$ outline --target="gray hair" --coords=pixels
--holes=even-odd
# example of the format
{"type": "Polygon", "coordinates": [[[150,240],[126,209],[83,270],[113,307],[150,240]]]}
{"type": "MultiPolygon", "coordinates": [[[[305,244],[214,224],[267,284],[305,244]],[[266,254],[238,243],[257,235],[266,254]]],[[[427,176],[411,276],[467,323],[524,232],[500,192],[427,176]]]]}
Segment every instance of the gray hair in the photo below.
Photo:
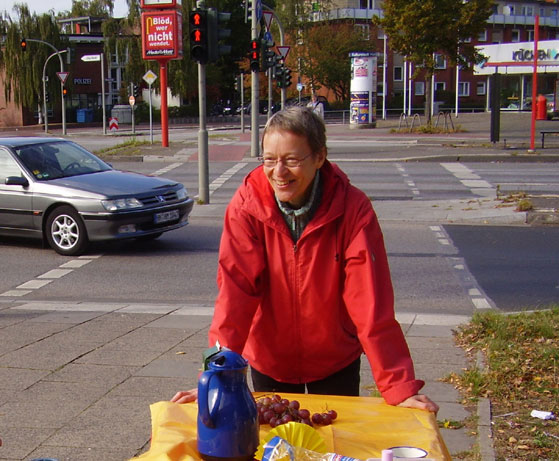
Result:
{"type": "Polygon", "coordinates": [[[297,106],[291,106],[274,114],[268,121],[264,128],[262,138],[262,146],[267,133],[273,131],[286,131],[306,138],[313,154],[316,154],[322,150],[326,153],[326,130],[325,125],[321,117],[316,114],[309,108],[297,106]]]}

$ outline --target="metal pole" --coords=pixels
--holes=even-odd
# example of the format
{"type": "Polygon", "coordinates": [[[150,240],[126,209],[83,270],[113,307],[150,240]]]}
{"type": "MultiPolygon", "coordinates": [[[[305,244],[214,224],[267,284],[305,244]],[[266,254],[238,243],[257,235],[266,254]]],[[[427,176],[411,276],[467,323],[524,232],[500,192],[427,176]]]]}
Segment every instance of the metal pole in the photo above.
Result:
{"type": "Polygon", "coordinates": [[[167,61],[163,60],[159,61],[160,67],[160,82],[161,104],[161,119],[162,141],[162,147],[169,147],[168,134],[168,114],[167,91],[167,66],[166,68],[167,61]]]}
{"type": "Polygon", "coordinates": [[[47,59],[44,66],[43,73],[43,101],[44,117],[44,121],[45,133],[48,133],[48,111],[46,99],[46,80],[45,71],[47,59]]]}
{"type": "Polygon", "coordinates": [[[268,107],[267,120],[269,120],[272,114],[272,100],[273,96],[272,91],[272,83],[273,85],[272,76],[272,68],[269,68],[267,72],[268,74],[268,107]]]}
{"type": "MultiPolygon", "coordinates": [[[[259,72],[252,69],[251,74],[251,157],[254,158],[258,157],[259,153],[259,72]]],[[[251,30],[251,35],[253,41],[258,39],[257,27],[258,25],[257,13],[254,0],[252,3],[251,30]]]]}
{"type": "Polygon", "coordinates": [[[240,77],[240,83],[239,87],[240,87],[241,108],[241,132],[244,133],[245,131],[245,126],[244,122],[245,116],[244,118],[245,113],[244,100],[244,74],[245,73],[241,72],[240,77]]]}
{"type": "MultiPolygon", "coordinates": [[[[135,134],[135,118],[134,105],[136,104],[132,104],[130,105],[131,111],[131,115],[132,129],[132,133],[135,134]]],[[[133,83],[130,83],[130,95],[133,95],[133,83]]]]}
{"type": "Polygon", "coordinates": [[[150,143],[153,144],[153,131],[152,112],[152,99],[151,84],[148,84],[149,94],[149,114],[150,134],[150,143]]]}
{"type": "Polygon", "coordinates": [[[106,129],[106,117],[105,96],[105,81],[104,60],[104,53],[100,54],[101,67],[102,99],[102,106],[103,128],[103,134],[105,135],[107,134],[106,129]]]}
{"type": "Polygon", "coordinates": [[[534,36],[534,52],[533,67],[532,90],[532,107],[531,128],[530,147],[530,151],[534,151],[535,147],[535,139],[536,117],[537,106],[536,102],[537,96],[537,76],[538,54],[539,28],[539,15],[535,15],[534,36]]]}
{"type": "Polygon", "coordinates": [[[198,62],[198,80],[199,102],[199,121],[198,144],[198,165],[199,187],[199,202],[203,204],[209,204],[209,173],[208,150],[208,135],[206,123],[206,65],[198,62]]]}
{"type": "Polygon", "coordinates": [[[456,86],[455,107],[455,117],[458,117],[459,109],[459,87],[460,67],[458,63],[456,65],[456,86]]]}
{"type": "Polygon", "coordinates": [[[407,110],[406,111],[407,103],[407,62],[405,59],[403,62],[403,111],[404,115],[406,114],[407,110]]]}
{"type": "Polygon", "coordinates": [[[387,114],[386,109],[387,81],[387,74],[386,76],[387,68],[387,38],[386,34],[383,34],[383,51],[384,55],[383,70],[383,102],[382,109],[383,117],[382,115],[383,120],[386,120],[387,114]]]}

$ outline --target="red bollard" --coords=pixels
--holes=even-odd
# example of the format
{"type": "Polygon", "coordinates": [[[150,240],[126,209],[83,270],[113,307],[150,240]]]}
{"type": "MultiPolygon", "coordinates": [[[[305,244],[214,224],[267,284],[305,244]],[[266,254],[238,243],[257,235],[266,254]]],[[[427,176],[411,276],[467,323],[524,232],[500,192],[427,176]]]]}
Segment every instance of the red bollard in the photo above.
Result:
{"type": "Polygon", "coordinates": [[[547,99],[541,94],[537,96],[536,101],[536,120],[546,120],[547,118],[547,99]]]}

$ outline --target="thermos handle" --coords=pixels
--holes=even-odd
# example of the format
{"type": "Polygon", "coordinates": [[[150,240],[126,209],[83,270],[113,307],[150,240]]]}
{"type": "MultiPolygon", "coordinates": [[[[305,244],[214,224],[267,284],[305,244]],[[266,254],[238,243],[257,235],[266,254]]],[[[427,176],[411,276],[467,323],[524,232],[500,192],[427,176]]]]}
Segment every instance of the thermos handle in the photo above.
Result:
{"type": "Polygon", "coordinates": [[[210,379],[216,374],[215,371],[209,370],[204,372],[199,376],[198,387],[198,407],[200,419],[206,427],[213,428],[215,427],[215,414],[219,405],[219,401],[221,397],[221,390],[217,388],[218,393],[216,401],[211,412],[209,411],[208,398],[210,379]]]}

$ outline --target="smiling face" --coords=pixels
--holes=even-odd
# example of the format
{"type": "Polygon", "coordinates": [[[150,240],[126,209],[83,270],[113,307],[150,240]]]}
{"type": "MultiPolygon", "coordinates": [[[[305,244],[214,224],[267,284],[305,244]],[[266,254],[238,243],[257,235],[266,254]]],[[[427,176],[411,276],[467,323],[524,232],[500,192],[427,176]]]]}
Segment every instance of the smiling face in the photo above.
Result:
{"type": "Polygon", "coordinates": [[[300,208],[305,204],[309,197],[316,172],[324,163],[326,156],[325,150],[313,153],[306,138],[288,131],[273,129],[266,132],[263,141],[262,157],[265,159],[278,161],[274,167],[267,166],[265,161],[263,168],[276,196],[280,201],[289,203],[294,208],[300,208]],[[293,167],[287,167],[285,162],[290,159],[300,160],[299,166],[293,167]]]}

